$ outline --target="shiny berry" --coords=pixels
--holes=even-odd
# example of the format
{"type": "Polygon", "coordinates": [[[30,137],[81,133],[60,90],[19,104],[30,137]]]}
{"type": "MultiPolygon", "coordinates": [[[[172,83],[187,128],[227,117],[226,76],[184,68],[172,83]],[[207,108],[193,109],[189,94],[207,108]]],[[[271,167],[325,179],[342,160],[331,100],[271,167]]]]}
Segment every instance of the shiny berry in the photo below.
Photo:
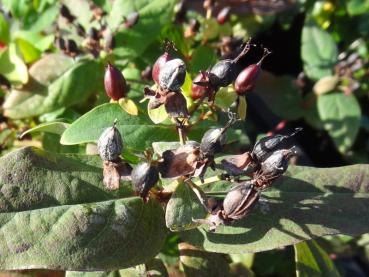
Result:
{"type": "Polygon", "coordinates": [[[232,60],[228,59],[219,62],[212,67],[208,75],[209,80],[210,84],[216,87],[225,87],[232,83],[235,77],[236,73],[236,68],[235,64],[232,60]]]}
{"type": "Polygon", "coordinates": [[[170,60],[172,59],[169,53],[167,52],[166,52],[160,56],[156,61],[154,64],[152,71],[152,78],[154,81],[154,82],[158,84],[159,82],[159,76],[160,70],[163,66],[166,63],[170,60]]]}
{"type": "Polygon", "coordinates": [[[270,54],[270,52],[266,49],[265,48],[263,57],[260,59],[258,63],[250,65],[243,70],[241,72],[237,77],[235,81],[235,90],[237,94],[242,95],[252,90],[260,73],[261,69],[261,66],[262,62],[266,56],[270,54]]]}
{"type": "Polygon", "coordinates": [[[205,78],[204,74],[200,73],[193,79],[192,89],[192,93],[191,95],[193,100],[196,100],[206,96],[206,92],[207,90],[205,86],[203,86],[195,84],[195,82],[205,82],[206,80],[206,76],[205,78]]]}
{"type": "Polygon", "coordinates": [[[104,79],[104,82],[105,90],[107,94],[110,98],[114,100],[118,100],[123,97],[125,96],[127,87],[126,82],[123,75],[120,70],[115,67],[109,63],[106,68],[104,79]]]}
{"type": "Polygon", "coordinates": [[[161,67],[159,75],[159,85],[162,89],[170,91],[179,91],[185,80],[186,72],[186,68],[185,64],[182,60],[177,58],[178,59],[174,59],[167,62],[161,67]]]}

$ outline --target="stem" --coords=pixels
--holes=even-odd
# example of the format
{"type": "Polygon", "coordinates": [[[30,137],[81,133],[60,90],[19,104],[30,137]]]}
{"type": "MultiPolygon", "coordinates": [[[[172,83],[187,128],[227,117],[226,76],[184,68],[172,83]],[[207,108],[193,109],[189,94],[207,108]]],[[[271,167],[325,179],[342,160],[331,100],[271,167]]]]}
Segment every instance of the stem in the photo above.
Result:
{"type": "Polygon", "coordinates": [[[181,145],[184,145],[186,141],[186,136],[184,128],[184,121],[181,122],[178,118],[175,118],[176,124],[176,126],[178,133],[181,145]]]}

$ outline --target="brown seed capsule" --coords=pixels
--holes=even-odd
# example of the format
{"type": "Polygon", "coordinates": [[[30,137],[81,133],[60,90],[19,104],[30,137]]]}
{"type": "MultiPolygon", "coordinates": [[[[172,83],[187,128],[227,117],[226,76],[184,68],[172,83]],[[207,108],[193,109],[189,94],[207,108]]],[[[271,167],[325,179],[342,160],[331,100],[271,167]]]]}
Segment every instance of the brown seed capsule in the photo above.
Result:
{"type": "Polygon", "coordinates": [[[132,170],[131,177],[133,186],[135,191],[142,197],[145,202],[148,200],[148,194],[151,188],[158,182],[159,178],[159,174],[157,166],[152,165],[148,162],[143,162],[139,164],[132,170]]]}
{"type": "Polygon", "coordinates": [[[255,169],[250,152],[245,152],[245,153],[237,155],[232,155],[224,157],[221,161],[221,164],[224,169],[230,176],[234,176],[247,175],[251,174],[255,169]]]}
{"type": "Polygon", "coordinates": [[[254,186],[249,182],[245,182],[238,185],[228,192],[223,202],[224,217],[225,219],[238,220],[243,218],[249,214],[255,205],[258,201],[260,197],[260,192],[254,188],[254,186]]]}
{"type": "Polygon", "coordinates": [[[264,48],[264,53],[262,57],[259,61],[258,63],[250,65],[243,70],[241,72],[237,77],[235,81],[235,90],[238,95],[243,95],[248,92],[252,90],[260,73],[261,69],[261,64],[265,57],[271,53],[268,49],[264,48]]]}
{"type": "Polygon", "coordinates": [[[185,80],[186,72],[186,66],[184,62],[180,59],[177,58],[169,61],[164,64],[160,69],[159,78],[159,85],[162,89],[170,91],[180,91],[181,87],[183,84],[185,80]]]}
{"type": "Polygon", "coordinates": [[[261,164],[261,168],[259,174],[261,176],[265,177],[269,179],[273,178],[277,178],[280,176],[287,170],[288,166],[288,162],[290,158],[294,155],[296,155],[296,152],[295,152],[292,147],[291,149],[284,149],[276,151],[270,156],[261,164]]]}
{"type": "Polygon", "coordinates": [[[104,82],[105,90],[107,94],[110,98],[114,100],[118,100],[123,97],[125,96],[127,87],[126,82],[123,75],[120,70],[115,67],[109,63],[106,68],[104,79],[104,82]]]}
{"type": "Polygon", "coordinates": [[[97,149],[98,147],[98,152],[102,160],[107,161],[114,161],[118,159],[120,154],[121,154],[123,146],[121,135],[119,131],[116,127],[116,121],[115,121],[113,126],[111,127],[106,128],[98,140],[97,149]]]}
{"type": "Polygon", "coordinates": [[[187,105],[186,100],[182,93],[178,92],[169,92],[166,97],[165,106],[166,112],[167,112],[169,116],[177,118],[179,117],[181,118],[185,118],[189,117],[189,113],[187,109],[187,105]]]}

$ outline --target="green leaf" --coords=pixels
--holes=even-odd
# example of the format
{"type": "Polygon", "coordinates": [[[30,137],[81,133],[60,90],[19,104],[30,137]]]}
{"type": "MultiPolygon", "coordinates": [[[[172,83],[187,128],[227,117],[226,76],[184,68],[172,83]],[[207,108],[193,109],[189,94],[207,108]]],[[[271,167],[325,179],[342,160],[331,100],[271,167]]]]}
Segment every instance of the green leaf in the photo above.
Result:
{"type": "Polygon", "coordinates": [[[30,63],[40,58],[41,54],[41,52],[30,43],[26,40],[20,38],[19,37],[16,41],[19,48],[26,63],[30,63]]]}
{"type": "Polygon", "coordinates": [[[4,16],[1,12],[0,15],[0,42],[7,44],[9,42],[10,34],[9,29],[9,25],[4,16]]]}
{"type": "Polygon", "coordinates": [[[191,72],[194,74],[198,74],[201,70],[205,70],[210,68],[217,61],[217,57],[215,53],[213,48],[206,46],[202,45],[196,48],[195,48],[192,54],[191,63],[191,72]]]}
{"type": "MultiPolygon", "coordinates": [[[[367,208],[369,204],[369,165],[354,165],[334,168],[316,168],[291,166],[286,175],[277,180],[273,188],[266,191],[262,194],[268,201],[269,210],[268,214],[262,214],[256,207],[247,218],[235,222],[230,226],[222,226],[213,233],[209,232],[207,226],[202,226],[197,229],[181,232],[182,239],[207,251],[225,253],[236,253],[259,252],[291,245],[317,237],[336,234],[358,235],[369,232],[369,212],[367,208]]],[[[221,191],[225,189],[224,185],[219,187],[221,191]]]]}
{"type": "Polygon", "coordinates": [[[206,211],[204,207],[200,204],[196,195],[193,191],[188,185],[184,183],[180,183],[177,187],[167,205],[165,218],[167,227],[173,231],[181,231],[196,228],[199,224],[192,222],[192,219],[197,219],[206,217],[206,211]]]}
{"type": "Polygon", "coordinates": [[[143,263],[157,254],[163,245],[166,233],[164,214],[160,204],[155,201],[150,201],[146,204],[138,197],[125,197],[132,195],[129,187],[123,186],[117,191],[108,191],[103,187],[101,161],[98,156],[65,155],[50,153],[31,147],[18,150],[0,158],[0,189],[2,193],[0,199],[0,223],[1,229],[0,244],[2,251],[0,258],[0,268],[7,270],[13,269],[44,268],[66,270],[85,270],[89,271],[104,270],[112,270],[129,267],[143,263]]]}
{"type": "Polygon", "coordinates": [[[21,137],[29,133],[40,132],[44,132],[61,135],[69,126],[69,124],[68,123],[60,122],[47,122],[41,124],[22,133],[21,137]]]}
{"type": "Polygon", "coordinates": [[[179,244],[180,256],[180,261],[186,275],[187,276],[195,276],[199,277],[216,276],[223,277],[229,276],[229,265],[224,255],[216,253],[211,253],[203,251],[189,244],[183,242],[179,244]]]}
{"type": "Polygon", "coordinates": [[[146,49],[156,38],[160,33],[161,30],[164,25],[171,22],[175,0],[150,0],[152,1],[144,0],[136,1],[116,0],[113,5],[112,12],[109,18],[110,26],[114,31],[123,21],[124,17],[135,11],[139,12],[139,21],[131,28],[125,28],[117,33],[116,37],[116,41],[119,46],[115,48],[114,53],[122,58],[133,57],[140,57],[146,49]]]}
{"type": "Polygon", "coordinates": [[[67,145],[91,142],[95,142],[99,137],[105,128],[110,127],[116,118],[118,120],[117,127],[122,134],[123,142],[130,148],[138,150],[143,150],[147,147],[151,146],[152,142],[159,141],[174,141],[178,140],[178,136],[174,127],[163,125],[156,125],[151,123],[148,118],[142,116],[133,116],[126,113],[118,104],[112,103],[108,103],[97,107],[85,114],[72,124],[69,127],[63,134],[60,142],[67,145]],[[93,121],[93,127],[91,124],[93,121]]]}
{"type": "Polygon", "coordinates": [[[369,1],[367,0],[348,0],[350,1],[346,1],[346,5],[348,13],[352,16],[354,16],[367,13],[369,10],[369,1]]]}
{"type": "Polygon", "coordinates": [[[34,64],[32,66],[29,71],[31,78],[30,82],[22,89],[13,89],[5,101],[4,106],[6,116],[16,119],[35,116],[54,111],[63,107],[68,107],[84,101],[92,94],[102,90],[103,79],[103,66],[99,63],[92,60],[84,60],[74,63],[71,58],[56,54],[51,54],[45,56],[34,64]]]}
{"type": "Polygon", "coordinates": [[[215,100],[216,105],[220,107],[222,110],[227,111],[230,106],[236,101],[237,97],[237,95],[232,84],[230,86],[223,88],[222,88],[217,92],[215,100]]]}
{"type": "Polygon", "coordinates": [[[360,127],[361,111],[360,106],[355,96],[351,95],[345,95],[342,93],[332,93],[330,94],[322,95],[318,97],[317,105],[320,118],[324,125],[325,130],[327,130],[337,148],[341,153],[345,153],[354,143],[360,127]]]}
{"type": "Polygon", "coordinates": [[[10,43],[8,48],[4,52],[0,53],[0,63],[1,65],[0,70],[0,74],[4,75],[9,81],[18,85],[21,84],[25,84],[28,80],[28,75],[27,68],[20,56],[14,43],[10,43]]]}
{"type": "Polygon", "coordinates": [[[307,20],[304,26],[302,31],[301,52],[301,56],[304,63],[304,70],[308,77],[316,81],[325,76],[332,75],[334,66],[337,61],[337,47],[332,37],[324,30],[319,27],[310,20],[307,20]]]}
{"type": "Polygon", "coordinates": [[[314,241],[306,241],[294,245],[295,252],[296,270],[296,276],[299,277],[322,276],[339,277],[340,275],[334,265],[334,264],[325,251],[314,241]]]}
{"type": "Polygon", "coordinates": [[[301,94],[299,90],[294,83],[294,79],[288,76],[276,76],[266,71],[262,71],[256,83],[254,91],[257,95],[261,97],[262,99],[273,112],[279,116],[285,119],[293,120],[297,119],[303,115],[302,104],[302,98],[301,94]]]}

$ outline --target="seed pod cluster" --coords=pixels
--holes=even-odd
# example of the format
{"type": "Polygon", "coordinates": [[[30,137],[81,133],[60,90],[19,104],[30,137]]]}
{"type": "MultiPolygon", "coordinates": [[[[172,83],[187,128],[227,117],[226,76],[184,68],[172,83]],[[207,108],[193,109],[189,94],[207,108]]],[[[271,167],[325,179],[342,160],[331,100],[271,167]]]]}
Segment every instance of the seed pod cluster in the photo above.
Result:
{"type": "Polygon", "coordinates": [[[157,85],[156,91],[146,87],[144,89],[144,95],[151,100],[149,100],[148,109],[155,109],[164,104],[166,112],[173,118],[187,118],[189,115],[187,108],[186,98],[181,94],[181,88],[184,83],[186,75],[186,68],[185,64],[181,59],[177,58],[172,59],[169,53],[169,49],[174,47],[172,43],[166,41],[166,48],[165,53],[158,58],[155,63],[152,70],[152,77],[157,85]]]}

